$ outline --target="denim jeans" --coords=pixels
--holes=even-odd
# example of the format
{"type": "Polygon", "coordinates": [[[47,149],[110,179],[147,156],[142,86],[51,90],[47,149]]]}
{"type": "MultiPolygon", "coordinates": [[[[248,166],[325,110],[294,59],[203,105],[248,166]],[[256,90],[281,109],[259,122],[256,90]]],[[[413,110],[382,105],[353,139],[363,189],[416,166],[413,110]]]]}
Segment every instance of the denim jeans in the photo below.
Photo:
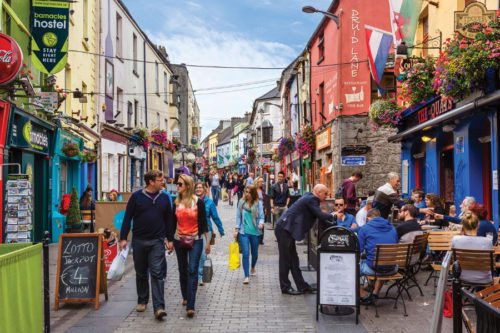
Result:
{"type": "Polygon", "coordinates": [[[133,239],[132,244],[134,265],[136,273],[136,286],[138,297],[138,304],[147,304],[149,300],[149,276],[151,280],[153,306],[154,310],[161,309],[165,309],[164,286],[166,275],[167,267],[165,255],[165,248],[164,241],[160,239],[148,240],[143,240],[133,239]]]}
{"type": "MultiPolygon", "coordinates": [[[[204,264],[206,260],[206,256],[207,256],[204,250],[203,250],[202,250],[199,267],[198,276],[198,281],[201,282],[202,282],[204,264]]],[[[206,241],[205,237],[202,237],[203,243],[203,249],[206,247],[206,241]]],[[[212,235],[212,231],[209,231],[208,234],[208,238],[210,242],[210,240],[212,235]]]]}
{"type": "Polygon", "coordinates": [[[254,268],[257,262],[258,257],[259,237],[258,235],[239,234],[239,240],[241,248],[242,256],[242,261],[244,273],[244,277],[249,277],[249,264],[250,250],[251,248],[252,260],[251,267],[254,268]]]}
{"type": "Polygon", "coordinates": [[[220,193],[220,189],[221,190],[219,186],[213,186],[211,187],[212,199],[213,201],[216,206],[218,206],[218,202],[220,193]]]}
{"type": "Polygon", "coordinates": [[[187,310],[195,310],[195,301],[197,289],[198,275],[198,271],[201,254],[204,249],[202,238],[194,241],[193,249],[180,248],[178,240],[174,241],[174,245],[178,263],[180,286],[183,299],[187,301],[187,310]]]}

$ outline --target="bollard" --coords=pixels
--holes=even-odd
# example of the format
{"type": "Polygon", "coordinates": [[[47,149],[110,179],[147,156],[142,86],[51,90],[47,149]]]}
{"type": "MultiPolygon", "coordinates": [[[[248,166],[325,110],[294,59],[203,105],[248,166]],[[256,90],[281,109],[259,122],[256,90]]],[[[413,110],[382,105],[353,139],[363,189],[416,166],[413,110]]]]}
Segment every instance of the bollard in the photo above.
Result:
{"type": "Polygon", "coordinates": [[[453,333],[462,333],[462,302],[461,283],[460,279],[461,269],[457,260],[453,265],[452,276],[453,274],[452,286],[453,294],[452,292],[453,302],[453,333]]]}
{"type": "Polygon", "coordinates": [[[50,277],[49,272],[49,241],[50,239],[48,231],[45,231],[43,241],[43,273],[44,295],[44,333],[50,333],[50,290],[49,281],[50,277]]]}

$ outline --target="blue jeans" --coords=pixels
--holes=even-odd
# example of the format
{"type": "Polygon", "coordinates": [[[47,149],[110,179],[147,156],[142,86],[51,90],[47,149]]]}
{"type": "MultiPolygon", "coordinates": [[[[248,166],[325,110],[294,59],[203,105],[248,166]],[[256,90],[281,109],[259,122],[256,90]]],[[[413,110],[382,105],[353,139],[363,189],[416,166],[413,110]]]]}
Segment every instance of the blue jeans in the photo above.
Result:
{"type": "Polygon", "coordinates": [[[201,254],[203,250],[203,239],[199,239],[194,241],[193,249],[180,248],[178,240],[174,241],[174,245],[178,263],[180,286],[183,299],[187,301],[187,310],[195,310],[195,301],[197,289],[198,275],[198,270],[201,254]]]}
{"type": "MultiPolygon", "coordinates": [[[[206,260],[206,255],[205,251],[202,251],[200,261],[198,274],[198,278],[199,282],[202,282],[204,264],[206,260]]],[[[206,241],[205,237],[202,237],[203,241],[203,250],[206,246],[206,241]]],[[[211,239],[212,231],[209,231],[208,233],[208,237],[209,241],[211,239]]]]}
{"type": "Polygon", "coordinates": [[[212,199],[213,201],[216,206],[218,206],[218,202],[220,193],[220,189],[221,190],[219,186],[213,186],[211,187],[212,199]]]}
{"type": "Polygon", "coordinates": [[[242,261],[244,273],[245,277],[249,277],[249,267],[250,247],[251,249],[252,259],[251,268],[255,268],[258,257],[259,237],[258,235],[239,234],[239,240],[241,248],[242,254],[242,261]]]}
{"type": "Polygon", "coordinates": [[[167,267],[165,255],[165,247],[164,243],[161,239],[147,240],[143,240],[133,239],[132,244],[134,265],[136,273],[136,285],[138,297],[138,304],[147,304],[149,299],[149,276],[151,280],[153,306],[154,310],[161,309],[165,309],[164,290],[164,285],[167,267]]]}

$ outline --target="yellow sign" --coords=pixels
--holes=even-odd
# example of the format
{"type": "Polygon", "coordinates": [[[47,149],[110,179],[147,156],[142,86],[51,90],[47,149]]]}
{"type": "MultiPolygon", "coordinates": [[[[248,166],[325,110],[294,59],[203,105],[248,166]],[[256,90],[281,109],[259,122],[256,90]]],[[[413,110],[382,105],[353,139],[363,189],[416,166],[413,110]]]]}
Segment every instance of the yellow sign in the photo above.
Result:
{"type": "Polygon", "coordinates": [[[455,30],[461,35],[466,38],[472,39],[476,37],[474,36],[482,30],[482,24],[487,24],[492,21],[496,21],[496,10],[487,10],[486,6],[482,3],[478,2],[475,2],[468,5],[463,11],[459,11],[455,12],[455,30]]]}
{"type": "Polygon", "coordinates": [[[316,150],[320,151],[319,150],[330,147],[331,143],[331,129],[330,127],[316,135],[316,150]]]}

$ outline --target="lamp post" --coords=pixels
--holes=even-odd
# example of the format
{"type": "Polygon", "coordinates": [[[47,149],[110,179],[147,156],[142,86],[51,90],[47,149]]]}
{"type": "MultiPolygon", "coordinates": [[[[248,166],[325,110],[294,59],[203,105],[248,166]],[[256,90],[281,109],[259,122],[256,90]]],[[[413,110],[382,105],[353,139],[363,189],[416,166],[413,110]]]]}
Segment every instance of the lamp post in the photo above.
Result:
{"type": "Polygon", "coordinates": [[[333,20],[336,24],[338,30],[340,27],[340,20],[338,16],[331,13],[325,11],[319,10],[312,6],[305,6],[302,8],[302,12],[311,14],[312,13],[320,13],[333,20]]]}

